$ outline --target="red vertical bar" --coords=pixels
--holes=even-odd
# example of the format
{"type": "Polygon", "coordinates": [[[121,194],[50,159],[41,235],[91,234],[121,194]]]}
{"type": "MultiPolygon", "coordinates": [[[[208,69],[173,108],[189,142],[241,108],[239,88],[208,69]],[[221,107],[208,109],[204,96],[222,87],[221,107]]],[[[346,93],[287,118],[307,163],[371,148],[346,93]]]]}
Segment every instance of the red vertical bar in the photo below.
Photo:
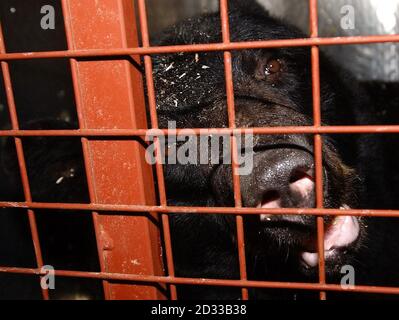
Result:
{"type": "MultiPolygon", "coordinates": [[[[145,104],[141,74],[139,70],[126,60],[98,61],[78,61],[72,58],[71,63],[80,125],[81,129],[147,129],[145,104]]],[[[138,141],[107,141],[91,140],[82,138],[91,202],[105,204],[135,204],[156,205],[156,200],[151,167],[145,162],[144,149],[138,141]]],[[[158,227],[150,220],[158,219],[157,215],[148,213],[142,216],[120,216],[94,213],[93,216],[102,271],[131,274],[152,275],[163,275],[159,231],[158,227]]],[[[129,0],[63,0],[63,9],[69,50],[125,48],[138,46],[138,42],[133,2],[129,0]]],[[[164,299],[163,293],[154,285],[136,285],[104,282],[106,299],[164,299]]],[[[134,56],[136,63],[140,63],[139,57],[134,56]]]]}
{"type": "MultiPolygon", "coordinates": [[[[321,126],[321,113],[320,90],[320,75],[319,52],[319,48],[316,46],[312,46],[311,51],[312,77],[313,103],[314,126],[318,127],[321,126]]],[[[323,191],[323,169],[322,146],[322,138],[320,134],[315,134],[314,139],[315,166],[316,208],[322,209],[324,206],[323,191]]],[[[324,244],[324,217],[317,217],[317,232],[318,234],[317,239],[319,258],[319,284],[326,284],[325,269],[324,244]]],[[[309,0],[310,14],[310,25],[311,37],[318,37],[318,19],[317,0],[309,0]]],[[[326,292],[322,291],[320,294],[320,300],[326,300],[326,292]]]]}
{"type": "MultiPolygon", "coordinates": [[[[236,128],[235,120],[234,93],[232,66],[232,57],[231,52],[225,50],[224,55],[225,76],[226,86],[227,105],[229,124],[229,128],[232,129],[236,128]]],[[[238,208],[242,207],[240,183],[238,158],[237,139],[236,135],[231,135],[231,142],[232,163],[233,179],[233,187],[234,191],[235,207],[238,208]]],[[[243,218],[241,215],[237,215],[236,219],[237,231],[237,240],[239,261],[240,275],[240,280],[247,280],[245,249],[244,227],[243,218]]],[[[220,10],[223,42],[224,45],[230,43],[229,17],[228,12],[228,5],[227,0],[220,0],[220,10]]],[[[242,300],[248,300],[248,288],[242,288],[242,300]]]]}
{"type": "MultiPolygon", "coordinates": [[[[19,130],[19,125],[16,108],[10,73],[8,63],[2,60],[1,64],[1,68],[3,76],[6,93],[6,97],[7,101],[12,128],[14,130],[19,130]]],[[[16,137],[14,138],[16,149],[18,162],[22,183],[25,200],[27,203],[32,202],[32,198],[30,188],[25,159],[21,138],[16,137]]],[[[34,249],[37,266],[40,270],[43,266],[43,261],[39,237],[34,210],[27,210],[28,217],[34,249]]],[[[4,53],[6,52],[2,29],[1,22],[0,24],[0,53],[4,53]]],[[[43,299],[48,300],[49,296],[48,289],[42,288],[42,293],[43,299]]]]}
{"type": "MultiPolygon", "coordinates": [[[[156,107],[156,99],[153,75],[152,59],[150,55],[145,55],[144,57],[146,80],[151,121],[153,129],[158,129],[158,121],[156,107]]],[[[175,277],[175,272],[173,258],[172,243],[170,229],[169,218],[169,214],[162,214],[162,223],[163,227],[166,258],[169,277],[175,277]]],[[[157,161],[156,168],[159,194],[161,206],[167,206],[167,200],[165,188],[165,184],[160,151],[160,143],[158,138],[155,138],[156,154],[157,161]]],[[[146,48],[150,47],[149,32],[145,0],[139,0],[138,4],[142,41],[143,47],[146,48]]],[[[172,300],[177,300],[177,294],[176,285],[172,284],[170,286],[170,294],[172,300]]]]}

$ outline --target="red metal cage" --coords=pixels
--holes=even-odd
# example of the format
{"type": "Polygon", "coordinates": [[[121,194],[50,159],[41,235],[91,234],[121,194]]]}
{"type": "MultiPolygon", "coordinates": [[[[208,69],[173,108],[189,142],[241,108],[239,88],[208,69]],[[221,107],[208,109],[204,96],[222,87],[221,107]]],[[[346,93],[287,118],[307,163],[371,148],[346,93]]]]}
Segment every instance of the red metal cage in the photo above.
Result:
{"type": "MultiPolygon", "coordinates": [[[[235,43],[230,41],[228,11],[228,0],[220,0],[223,42],[219,43],[154,47],[150,45],[145,0],[137,0],[139,23],[136,23],[135,7],[132,0],[61,0],[68,46],[67,51],[7,53],[0,28],[0,58],[12,129],[0,131],[0,136],[14,138],[25,198],[24,202],[0,202],[0,208],[21,208],[27,210],[35,252],[37,268],[0,267],[1,273],[29,274],[41,277],[46,274],[42,271],[43,261],[35,216],[36,209],[82,210],[92,214],[95,228],[101,272],[56,270],[54,275],[64,277],[103,279],[105,299],[166,299],[164,289],[168,287],[172,300],[177,299],[176,284],[241,287],[243,300],[248,300],[248,288],[269,288],[315,290],[320,292],[320,299],[326,299],[326,292],[343,290],[340,285],[326,283],[324,255],[319,255],[319,283],[300,283],[253,281],[247,279],[246,269],[243,216],[247,214],[303,214],[317,216],[318,238],[318,252],[324,252],[324,215],[342,215],[399,217],[399,210],[323,209],[323,187],[322,134],[373,133],[399,133],[399,126],[322,126],[320,104],[319,46],[393,42],[399,42],[399,35],[322,38],[318,36],[317,0],[310,0],[310,37],[303,39],[256,41],[235,43]],[[316,208],[302,209],[268,209],[242,208],[236,149],[236,136],[245,130],[235,126],[234,96],[231,50],[296,46],[311,46],[314,126],[291,127],[253,128],[253,134],[271,134],[290,133],[314,135],[315,164],[316,208]],[[217,129],[194,129],[193,134],[229,134],[231,139],[235,208],[183,207],[168,207],[161,161],[155,165],[159,199],[157,204],[152,169],[144,160],[144,151],[138,142],[117,138],[143,136],[148,133],[143,85],[140,71],[123,57],[131,57],[139,64],[143,56],[152,129],[158,128],[151,55],[184,52],[219,51],[224,53],[225,74],[229,127],[217,129]],[[10,76],[9,62],[16,59],[66,58],[70,59],[80,130],[20,130],[10,76]],[[175,276],[169,221],[169,213],[232,214],[236,215],[240,280],[227,280],[184,278],[175,276]],[[32,200],[21,138],[28,136],[76,136],[81,137],[90,196],[91,204],[39,203],[32,200]],[[162,226],[166,267],[163,266],[160,232],[155,220],[162,226]],[[107,101],[99,117],[93,97],[107,101]],[[142,45],[138,41],[138,25],[141,33],[142,45]],[[126,265],[125,261],[141,261],[126,265]],[[100,59],[113,56],[112,60],[100,59]]],[[[399,288],[362,286],[345,289],[349,292],[399,294],[399,288]]],[[[161,129],[164,134],[182,135],[182,129],[161,129]]],[[[49,299],[48,289],[42,289],[43,299],[49,299]]]]}

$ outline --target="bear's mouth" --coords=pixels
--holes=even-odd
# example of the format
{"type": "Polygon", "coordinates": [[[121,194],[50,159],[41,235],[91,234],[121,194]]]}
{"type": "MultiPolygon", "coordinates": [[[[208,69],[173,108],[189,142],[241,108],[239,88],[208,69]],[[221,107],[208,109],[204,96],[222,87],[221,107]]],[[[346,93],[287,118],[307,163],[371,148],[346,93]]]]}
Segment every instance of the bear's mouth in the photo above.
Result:
{"type": "MultiPolygon", "coordinates": [[[[300,263],[307,269],[318,267],[319,257],[317,246],[317,237],[316,218],[302,215],[286,216],[288,215],[276,216],[268,214],[263,214],[259,216],[263,225],[269,232],[274,233],[285,234],[287,238],[291,238],[297,246],[296,251],[299,255],[300,263]]],[[[349,250],[360,236],[360,225],[357,217],[341,215],[343,216],[331,216],[325,217],[324,244],[324,256],[326,262],[333,262],[339,259],[345,251],[349,250]]],[[[314,205],[315,184],[312,169],[301,169],[294,170],[289,181],[287,192],[291,198],[301,199],[297,201],[297,207],[302,208],[309,207],[314,205]]],[[[262,201],[256,207],[270,209],[283,207],[280,194],[276,192],[268,192],[263,195],[262,201]]],[[[351,208],[345,204],[339,208],[343,210],[351,208]]]]}
{"type": "MultiPolygon", "coordinates": [[[[291,240],[291,244],[294,250],[298,254],[300,262],[306,269],[316,268],[319,260],[317,245],[317,237],[316,218],[307,216],[306,219],[312,219],[313,223],[309,224],[305,224],[301,222],[288,220],[275,218],[270,215],[262,215],[261,219],[265,233],[291,240]]],[[[329,216],[325,218],[324,229],[324,255],[326,263],[332,264],[340,258],[355,245],[360,236],[361,228],[358,217],[341,215],[334,217],[329,216]]],[[[342,206],[341,209],[350,209],[346,206],[342,206]]]]}
{"type": "MultiPolygon", "coordinates": [[[[280,234],[286,233],[298,246],[296,250],[299,254],[300,263],[307,269],[316,268],[319,261],[319,256],[317,248],[317,241],[316,218],[307,216],[275,216],[268,214],[261,214],[260,220],[270,233],[274,229],[279,230],[280,234]]],[[[333,263],[337,260],[354,245],[360,234],[360,226],[358,217],[341,215],[333,217],[329,216],[325,218],[324,243],[324,256],[326,263],[333,263]]],[[[296,178],[290,181],[289,187],[291,192],[298,194],[300,198],[305,200],[311,198],[314,194],[314,180],[310,171],[301,170],[302,174],[296,176],[296,178]]],[[[276,193],[267,193],[262,200],[257,206],[259,208],[282,208],[280,198],[276,193]]],[[[341,205],[340,210],[351,209],[346,205],[341,205]]]]}
{"type": "MultiPolygon", "coordinates": [[[[330,223],[326,225],[324,236],[324,257],[326,261],[332,260],[342,252],[351,246],[359,238],[360,230],[358,219],[352,216],[336,216],[330,223]]],[[[306,249],[300,253],[300,258],[303,265],[307,268],[315,268],[318,264],[319,256],[317,251],[314,246],[308,250],[306,249]]],[[[313,239],[312,243],[316,243],[315,239],[313,239]]],[[[344,206],[342,209],[346,209],[344,206]]]]}

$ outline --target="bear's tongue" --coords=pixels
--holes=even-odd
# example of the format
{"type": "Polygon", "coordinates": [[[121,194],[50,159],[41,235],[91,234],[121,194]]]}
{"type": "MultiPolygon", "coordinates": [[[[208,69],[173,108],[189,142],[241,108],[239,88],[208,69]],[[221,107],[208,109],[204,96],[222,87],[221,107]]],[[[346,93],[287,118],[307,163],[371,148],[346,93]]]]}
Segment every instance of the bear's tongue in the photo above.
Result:
{"type": "MultiPolygon", "coordinates": [[[[336,249],[348,246],[355,241],[358,237],[360,228],[358,221],[356,217],[348,216],[337,216],[329,226],[325,232],[324,245],[324,253],[325,259],[327,259],[334,254],[335,250],[336,249]]],[[[302,261],[309,267],[316,267],[318,263],[318,253],[314,252],[302,252],[301,257],[302,261]]]]}

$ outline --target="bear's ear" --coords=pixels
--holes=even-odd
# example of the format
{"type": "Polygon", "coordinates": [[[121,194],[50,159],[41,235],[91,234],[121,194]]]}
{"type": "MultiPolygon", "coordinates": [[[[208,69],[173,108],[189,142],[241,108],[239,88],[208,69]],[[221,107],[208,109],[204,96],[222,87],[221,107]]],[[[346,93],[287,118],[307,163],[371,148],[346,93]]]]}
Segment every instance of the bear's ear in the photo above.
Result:
{"type": "Polygon", "coordinates": [[[259,15],[264,16],[269,16],[269,14],[267,10],[259,3],[259,0],[229,0],[228,3],[230,12],[238,12],[243,14],[247,14],[259,16],[259,15]]]}

